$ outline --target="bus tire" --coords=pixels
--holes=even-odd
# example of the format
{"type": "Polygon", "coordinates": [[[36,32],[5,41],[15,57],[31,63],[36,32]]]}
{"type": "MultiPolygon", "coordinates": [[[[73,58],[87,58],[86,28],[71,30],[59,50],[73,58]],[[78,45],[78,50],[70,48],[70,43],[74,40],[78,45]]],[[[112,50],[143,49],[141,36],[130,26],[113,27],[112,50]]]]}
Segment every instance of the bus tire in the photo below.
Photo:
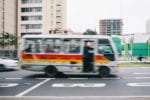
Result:
{"type": "Polygon", "coordinates": [[[5,65],[1,64],[0,65],[0,71],[5,71],[6,70],[5,65]]]}
{"type": "Polygon", "coordinates": [[[58,73],[58,70],[54,67],[56,66],[47,66],[44,70],[46,75],[49,77],[56,77],[58,73]]]}
{"type": "Polygon", "coordinates": [[[110,69],[109,68],[105,66],[101,66],[101,68],[100,66],[98,72],[99,70],[99,76],[101,77],[105,77],[109,75],[110,73],[110,69]]]}

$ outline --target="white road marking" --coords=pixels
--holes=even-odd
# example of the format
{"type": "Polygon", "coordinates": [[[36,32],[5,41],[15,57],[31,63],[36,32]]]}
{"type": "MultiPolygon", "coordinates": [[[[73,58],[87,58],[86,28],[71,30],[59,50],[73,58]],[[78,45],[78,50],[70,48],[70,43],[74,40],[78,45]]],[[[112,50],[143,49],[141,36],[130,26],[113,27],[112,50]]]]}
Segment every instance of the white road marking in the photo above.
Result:
{"type": "Polygon", "coordinates": [[[26,94],[30,92],[40,86],[51,80],[52,79],[45,79],[45,80],[37,84],[26,90],[16,95],[16,97],[21,97],[26,94]]]}
{"type": "MultiPolygon", "coordinates": [[[[106,77],[102,78],[99,78],[103,80],[111,79],[114,80],[112,79],[116,80],[121,79],[120,77],[115,78],[106,77]]],[[[91,78],[69,78],[67,79],[78,80],[86,80],[91,78]]]]}
{"type": "Polygon", "coordinates": [[[32,83],[23,83],[26,85],[30,85],[32,83]]]}
{"type": "Polygon", "coordinates": [[[51,85],[53,86],[51,87],[67,87],[65,88],[74,87],[105,87],[107,85],[104,83],[56,83],[51,85]]]}
{"type": "Polygon", "coordinates": [[[56,79],[54,78],[34,78],[37,79],[41,80],[46,79],[56,79]]]}
{"type": "Polygon", "coordinates": [[[118,77],[116,78],[100,78],[103,79],[107,79],[105,80],[109,79],[114,80],[112,79],[117,80],[122,78],[118,77]]]}
{"type": "Polygon", "coordinates": [[[18,85],[18,83],[0,83],[0,87],[13,87],[18,85]]]}
{"type": "Polygon", "coordinates": [[[142,83],[127,83],[127,86],[150,86],[150,82],[144,82],[142,83]]]}
{"type": "Polygon", "coordinates": [[[141,68],[146,69],[150,69],[150,67],[138,67],[141,68]]]}
{"type": "Polygon", "coordinates": [[[150,79],[150,77],[135,77],[135,79],[150,79]]]}
{"type": "Polygon", "coordinates": [[[123,67],[119,69],[124,70],[128,70],[141,69],[150,69],[150,67],[124,67],[123,69],[123,67]]]}
{"type": "Polygon", "coordinates": [[[150,73],[146,72],[148,73],[144,72],[146,73],[134,73],[132,74],[139,75],[150,75],[150,73]]]}
{"type": "Polygon", "coordinates": [[[5,80],[21,80],[23,78],[5,78],[5,80]]]}
{"type": "Polygon", "coordinates": [[[88,78],[67,78],[70,79],[76,80],[80,79],[84,80],[85,79],[90,79],[88,78]]]}

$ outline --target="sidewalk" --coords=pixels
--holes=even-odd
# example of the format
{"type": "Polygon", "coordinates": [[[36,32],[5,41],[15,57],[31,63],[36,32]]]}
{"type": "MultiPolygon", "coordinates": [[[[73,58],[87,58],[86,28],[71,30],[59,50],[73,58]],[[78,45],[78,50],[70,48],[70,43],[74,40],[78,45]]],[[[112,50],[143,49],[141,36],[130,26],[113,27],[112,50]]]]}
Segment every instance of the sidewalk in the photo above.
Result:
{"type": "Polygon", "coordinates": [[[149,63],[141,62],[134,62],[136,63],[132,62],[123,62],[125,63],[119,62],[119,67],[150,67],[150,61],[149,63]]]}
{"type": "Polygon", "coordinates": [[[136,67],[140,67],[144,66],[145,68],[145,66],[150,67],[150,60],[144,59],[142,61],[138,61],[137,59],[130,60],[127,60],[123,61],[125,60],[120,58],[119,61],[119,65],[120,67],[124,66],[128,67],[129,65],[129,67],[133,66],[136,67]]]}

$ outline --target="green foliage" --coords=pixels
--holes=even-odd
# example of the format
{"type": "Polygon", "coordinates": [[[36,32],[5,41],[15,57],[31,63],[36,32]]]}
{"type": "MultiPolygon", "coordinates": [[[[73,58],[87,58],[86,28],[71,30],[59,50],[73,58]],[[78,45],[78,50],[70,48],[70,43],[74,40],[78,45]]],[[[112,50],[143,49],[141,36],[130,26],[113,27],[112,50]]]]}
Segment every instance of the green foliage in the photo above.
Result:
{"type": "Polygon", "coordinates": [[[16,36],[12,34],[10,34],[6,32],[7,33],[1,33],[0,35],[3,37],[0,37],[0,47],[14,46],[18,45],[17,44],[17,36],[16,36]]]}
{"type": "Polygon", "coordinates": [[[88,29],[82,34],[87,35],[97,35],[97,32],[93,30],[89,29],[88,29]]]}

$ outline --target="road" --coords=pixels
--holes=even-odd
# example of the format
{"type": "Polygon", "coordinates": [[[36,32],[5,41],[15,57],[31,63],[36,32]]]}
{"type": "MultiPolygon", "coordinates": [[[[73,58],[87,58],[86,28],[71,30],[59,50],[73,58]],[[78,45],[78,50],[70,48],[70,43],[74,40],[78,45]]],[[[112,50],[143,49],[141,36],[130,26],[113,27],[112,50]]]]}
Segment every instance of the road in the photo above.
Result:
{"type": "Polygon", "coordinates": [[[89,96],[87,97],[94,96],[146,96],[150,97],[150,67],[120,67],[119,69],[119,73],[116,75],[111,75],[108,77],[101,78],[97,76],[91,75],[87,76],[87,75],[82,76],[81,74],[80,77],[73,75],[64,76],[60,78],[49,78],[44,75],[45,74],[41,72],[23,71],[25,70],[12,71],[0,72],[0,96],[26,97],[29,96],[51,96],[55,97],[78,96],[89,96]]]}

